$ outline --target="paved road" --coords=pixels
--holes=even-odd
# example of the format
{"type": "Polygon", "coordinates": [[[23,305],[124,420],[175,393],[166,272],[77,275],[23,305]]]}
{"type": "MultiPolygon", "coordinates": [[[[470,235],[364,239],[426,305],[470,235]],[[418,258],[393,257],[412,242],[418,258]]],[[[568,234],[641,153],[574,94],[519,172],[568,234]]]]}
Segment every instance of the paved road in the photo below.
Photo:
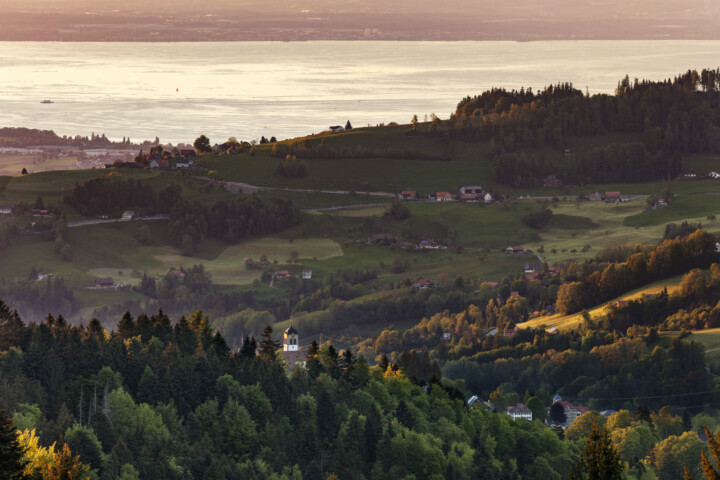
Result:
{"type": "Polygon", "coordinates": [[[137,220],[169,220],[169,214],[158,214],[150,216],[142,217],[137,217],[133,220],[113,219],[96,219],[68,222],[67,225],[68,228],[85,226],[88,225],[103,224],[108,223],[127,222],[137,220]]]}
{"type": "MultiPolygon", "coordinates": [[[[285,191],[307,193],[345,194],[350,194],[352,191],[338,190],[307,189],[272,187],[266,187],[253,185],[241,182],[233,182],[225,181],[224,185],[226,189],[234,193],[254,193],[258,191],[267,190],[285,191]]],[[[392,198],[396,198],[396,194],[388,192],[354,192],[360,195],[365,195],[366,193],[371,196],[392,198]]],[[[197,177],[201,179],[205,177],[197,177]]]]}
{"type": "Polygon", "coordinates": [[[365,207],[384,206],[390,205],[390,203],[372,203],[370,204],[355,204],[349,205],[328,207],[318,208],[313,208],[301,209],[305,212],[316,211],[327,211],[340,210],[344,209],[365,207]]]}

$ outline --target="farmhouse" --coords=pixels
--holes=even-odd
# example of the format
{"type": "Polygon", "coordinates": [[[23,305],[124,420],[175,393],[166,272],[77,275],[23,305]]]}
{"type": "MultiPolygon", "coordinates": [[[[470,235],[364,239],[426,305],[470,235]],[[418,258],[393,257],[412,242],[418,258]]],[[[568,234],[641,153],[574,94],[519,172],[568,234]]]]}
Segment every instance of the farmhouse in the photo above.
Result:
{"type": "Polygon", "coordinates": [[[181,149],[179,153],[179,156],[184,158],[187,159],[193,158],[197,155],[196,154],[195,150],[191,149],[181,149]]]}
{"type": "Polygon", "coordinates": [[[291,278],[291,274],[286,270],[281,270],[283,271],[275,271],[274,274],[275,278],[291,278]]]}
{"type": "Polygon", "coordinates": [[[511,254],[524,253],[524,248],[521,246],[510,246],[508,247],[507,247],[505,252],[511,254]]]}
{"type": "Polygon", "coordinates": [[[447,248],[446,246],[439,243],[433,240],[423,240],[418,244],[416,246],[417,249],[426,250],[443,250],[447,248]]]}
{"type": "Polygon", "coordinates": [[[524,272],[527,273],[540,273],[542,270],[542,265],[538,263],[525,263],[524,268],[524,272]]]}
{"type": "Polygon", "coordinates": [[[485,192],[481,186],[464,186],[460,188],[460,193],[464,195],[467,194],[479,195],[485,192]]]}
{"type": "Polygon", "coordinates": [[[368,238],[368,244],[387,244],[391,243],[394,239],[393,235],[389,233],[377,233],[368,238]]]}
{"type": "Polygon", "coordinates": [[[312,270],[308,269],[303,269],[305,270],[302,270],[301,278],[304,279],[311,279],[312,277],[312,270]]]}
{"type": "Polygon", "coordinates": [[[440,202],[451,201],[453,200],[453,196],[448,192],[437,192],[436,195],[436,201],[440,202]]]}
{"type": "Polygon", "coordinates": [[[432,281],[420,278],[417,282],[413,284],[413,287],[418,289],[421,290],[429,288],[433,286],[434,285],[432,281]]]}
{"type": "Polygon", "coordinates": [[[518,327],[517,326],[513,327],[514,328],[504,330],[503,335],[506,336],[511,336],[518,331],[518,327]]]}
{"type": "Polygon", "coordinates": [[[167,159],[157,158],[158,159],[153,159],[149,164],[150,168],[167,168],[169,164],[167,159]]]}
{"type": "Polygon", "coordinates": [[[344,131],[344,127],[339,125],[334,125],[336,126],[330,126],[328,130],[329,132],[336,133],[342,132],[344,131]]]}
{"type": "Polygon", "coordinates": [[[554,402],[552,406],[548,408],[548,417],[551,410],[554,406],[559,404],[563,407],[566,418],[566,422],[560,425],[566,428],[577,418],[588,411],[586,407],[576,406],[567,401],[563,400],[558,394],[554,398],[554,402]]]}
{"type": "Polygon", "coordinates": [[[507,407],[507,414],[514,420],[521,419],[525,419],[532,422],[532,412],[527,406],[522,403],[515,404],[517,405],[507,407]]]}
{"type": "Polygon", "coordinates": [[[178,279],[182,279],[185,278],[185,274],[183,271],[175,269],[174,269],[170,271],[170,274],[174,277],[178,279]]]}
{"type": "Polygon", "coordinates": [[[13,206],[11,205],[0,205],[0,215],[11,215],[13,212],[13,206]]]}
{"type": "Polygon", "coordinates": [[[587,196],[588,200],[593,201],[601,201],[603,198],[602,194],[601,194],[598,192],[595,192],[591,193],[587,196]]]}
{"type": "Polygon", "coordinates": [[[121,220],[126,221],[132,220],[135,216],[135,212],[131,210],[126,210],[128,211],[123,212],[121,219],[121,220]]]}
{"type": "Polygon", "coordinates": [[[115,283],[112,277],[103,277],[96,279],[94,282],[94,286],[97,288],[110,288],[114,287],[115,283]]]}
{"type": "Polygon", "coordinates": [[[184,161],[179,161],[175,164],[175,168],[180,169],[186,169],[193,168],[195,163],[191,160],[186,160],[184,161]]]}
{"type": "Polygon", "coordinates": [[[417,198],[417,192],[412,190],[405,190],[407,191],[403,191],[397,196],[401,199],[406,200],[412,200],[417,198]]]}
{"type": "Polygon", "coordinates": [[[604,197],[606,202],[616,202],[620,201],[620,195],[621,195],[619,191],[606,191],[604,197]]]}

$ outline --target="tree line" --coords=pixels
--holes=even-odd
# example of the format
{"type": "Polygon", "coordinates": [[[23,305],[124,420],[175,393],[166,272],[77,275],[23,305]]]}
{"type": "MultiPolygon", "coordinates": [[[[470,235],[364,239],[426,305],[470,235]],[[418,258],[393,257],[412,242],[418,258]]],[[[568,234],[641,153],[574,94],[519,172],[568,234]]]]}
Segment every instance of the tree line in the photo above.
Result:
{"type": "Polygon", "coordinates": [[[546,175],[556,175],[566,183],[630,182],[677,175],[681,171],[680,154],[720,152],[720,121],[717,113],[720,108],[719,70],[706,69],[699,72],[692,70],[665,81],[631,80],[627,77],[620,81],[614,95],[587,95],[567,83],[553,84],[541,91],[493,89],[473,97],[467,97],[460,101],[454,114],[446,121],[435,120],[425,127],[413,126],[412,134],[422,134],[475,142],[488,141],[490,145],[488,155],[493,161],[493,177],[498,183],[520,187],[537,186],[546,175]],[[632,134],[637,140],[576,152],[572,151],[573,139],[580,136],[598,136],[612,133],[632,134]],[[523,148],[549,146],[560,152],[566,149],[570,154],[570,161],[548,161],[542,157],[519,153],[523,148]]]}
{"type": "MultiPolygon", "coordinates": [[[[310,344],[306,352],[306,368],[296,367],[289,376],[276,352],[278,345],[269,326],[260,338],[247,338],[240,351],[230,352],[221,335],[212,332],[207,316],[197,311],[174,324],[162,312],[134,318],[126,313],[112,332],[105,331],[96,320],[84,326],[71,326],[60,316],[26,326],[18,316],[0,304],[0,403],[11,412],[16,426],[40,440],[30,453],[54,442],[89,469],[90,478],[167,478],[172,479],[223,478],[290,479],[362,478],[387,479],[406,478],[503,479],[508,473],[530,479],[564,478],[578,455],[552,431],[539,423],[514,422],[507,416],[465,407],[463,385],[436,377],[424,386],[413,382],[398,364],[375,368],[349,350],[340,352],[331,345],[310,344]]],[[[38,478],[51,479],[45,472],[36,471],[38,478]]]]}

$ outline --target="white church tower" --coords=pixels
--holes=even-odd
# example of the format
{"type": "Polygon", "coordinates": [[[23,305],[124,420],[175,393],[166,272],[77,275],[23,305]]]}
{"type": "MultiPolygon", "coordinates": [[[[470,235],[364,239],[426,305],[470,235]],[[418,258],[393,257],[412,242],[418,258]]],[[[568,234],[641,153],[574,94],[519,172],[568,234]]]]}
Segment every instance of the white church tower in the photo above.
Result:
{"type": "Polygon", "coordinates": [[[283,339],[283,351],[287,352],[290,351],[298,351],[298,333],[291,324],[284,332],[283,339]]]}

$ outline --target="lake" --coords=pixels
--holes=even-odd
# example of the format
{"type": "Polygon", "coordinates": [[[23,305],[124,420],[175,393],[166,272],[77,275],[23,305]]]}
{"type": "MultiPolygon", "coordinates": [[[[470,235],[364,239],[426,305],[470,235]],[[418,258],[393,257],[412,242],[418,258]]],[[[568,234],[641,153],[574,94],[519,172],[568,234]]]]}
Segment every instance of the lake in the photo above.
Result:
{"type": "Polygon", "coordinates": [[[464,96],[475,95],[492,87],[540,89],[551,83],[568,82],[591,93],[612,93],[623,76],[661,80],[693,68],[717,67],[720,63],[720,41],[562,41],[554,42],[342,42],[134,43],[82,43],[0,42],[0,126],[18,126],[52,130],[61,135],[104,133],[113,140],[128,136],[134,141],[158,138],[164,143],[191,142],[202,133],[216,143],[233,136],[244,141],[273,136],[282,139],[318,132],[350,120],[355,127],[391,122],[408,123],[415,113],[421,119],[432,112],[445,119],[464,96]],[[40,104],[47,99],[53,104],[40,104]]]}

